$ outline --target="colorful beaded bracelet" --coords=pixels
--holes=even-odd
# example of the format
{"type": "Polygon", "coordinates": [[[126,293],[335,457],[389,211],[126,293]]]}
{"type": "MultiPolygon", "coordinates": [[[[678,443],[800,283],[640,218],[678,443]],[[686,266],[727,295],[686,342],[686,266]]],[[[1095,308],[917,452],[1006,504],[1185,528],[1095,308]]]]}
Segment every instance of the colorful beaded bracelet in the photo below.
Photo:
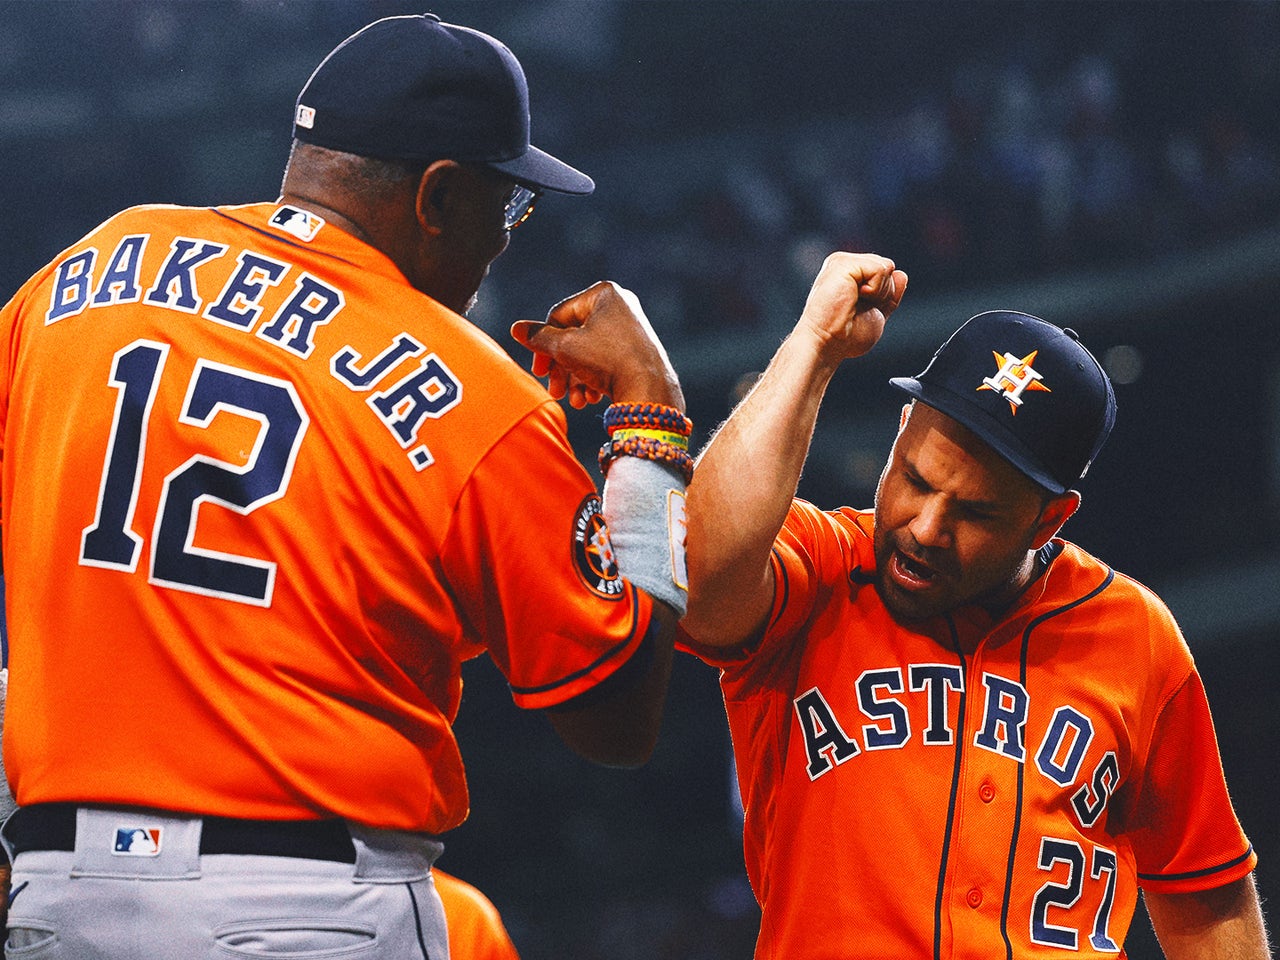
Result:
{"type": "Polygon", "coordinates": [[[692,431],[692,422],[676,408],[654,403],[613,403],[606,409],[603,417],[606,430],[611,434],[616,430],[625,428],[661,430],[680,434],[687,437],[692,431]]]}
{"type": "Polygon", "coordinates": [[[687,451],[676,446],[651,437],[638,436],[619,440],[610,440],[603,445],[599,454],[599,465],[603,474],[607,475],[610,464],[620,456],[629,456],[674,466],[680,473],[687,484],[691,482],[694,466],[694,461],[687,451]]]}
{"type": "Polygon", "coordinates": [[[636,437],[645,437],[669,444],[683,450],[687,451],[689,447],[689,436],[669,431],[652,429],[637,429],[628,427],[615,429],[610,436],[615,442],[636,437]]]}

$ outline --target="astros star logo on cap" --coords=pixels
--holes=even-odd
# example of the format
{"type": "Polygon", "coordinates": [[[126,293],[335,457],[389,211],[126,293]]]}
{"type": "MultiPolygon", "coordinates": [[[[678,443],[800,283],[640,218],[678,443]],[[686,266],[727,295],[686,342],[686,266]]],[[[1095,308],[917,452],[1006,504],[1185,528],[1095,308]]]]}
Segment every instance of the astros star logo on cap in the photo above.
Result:
{"type": "Polygon", "coordinates": [[[992,390],[1001,392],[1010,405],[1012,413],[1016,415],[1018,408],[1023,403],[1022,396],[1024,391],[1052,392],[1049,387],[1041,383],[1044,377],[1031,366],[1039,351],[1034,350],[1024,357],[1019,358],[1008,352],[1001,353],[993,352],[996,363],[1000,365],[996,374],[985,378],[977,390],[992,390]]]}

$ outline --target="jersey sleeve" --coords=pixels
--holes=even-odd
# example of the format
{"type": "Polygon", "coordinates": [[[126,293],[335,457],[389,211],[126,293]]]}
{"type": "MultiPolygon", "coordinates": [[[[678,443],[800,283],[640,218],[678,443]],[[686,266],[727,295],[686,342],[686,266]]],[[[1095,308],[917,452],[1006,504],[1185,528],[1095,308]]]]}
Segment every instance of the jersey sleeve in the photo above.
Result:
{"type": "Polygon", "coordinates": [[[1257,858],[1240,825],[1230,801],[1208,702],[1198,673],[1193,670],[1161,712],[1153,734],[1151,750],[1136,797],[1129,835],[1135,854],[1140,885],[1158,893],[1180,893],[1211,889],[1242,878],[1256,866],[1257,858]]]}
{"type": "Polygon", "coordinates": [[[774,597],[765,628],[759,636],[737,647],[719,648],[700,644],[686,633],[680,632],[679,647],[724,671],[725,690],[737,690],[767,676],[774,655],[785,651],[807,626],[829,584],[845,582],[850,571],[857,566],[853,532],[839,519],[840,513],[828,513],[801,499],[795,499],[773,545],[769,561],[774,573],[774,597]]]}
{"type": "MultiPolygon", "coordinates": [[[[0,504],[3,504],[4,484],[4,462],[8,415],[8,403],[11,368],[11,356],[17,310],[18,297],[16,297],[0,310],[0,504]]],[[[0,531],[3,530],[4,513],[0,506],[0,531]]]]}
{"type": "Polygon", "coordinates": [[[638,651],[651,619],[652,600],[619,576],[593,482],[576,458],[565,435],[562,411],[549,400],[510,430],[483,458],[462,492],[441,556],[445,576],[464,620],[464,631],[473,655],[485,647],[508,681],[516,704],[526,709],[557,706],[587,691],[614,674],[638,651]]]}
{"type": "MultiPolygon", "coordinates": [[[[10,392],[21,332],[20,319],[25,309],[29,314],[35,312],[34,306],[28,308],[37,291],[50,275],[54,273],[70,252],[86,243],[96,234],[122,214],[116,214],[73,245],[64,249],[59,255],[30,277],[0,310],[0,504],[4,501],[5,491],[3,479],[10,392]]],[[[3,530],[5,518],[0,507],[0,530],[3,530]]],[[[49,305],[40,306],[41,314],[49,309],[49,305]]]]}
{"type": "MultiPolygon", "coordinates": [[[[20,310],[41,278],[48,272],[48,268],[27,281],[27,282],[0,311],[0,504],[4,498],[4,467],[9,404],[10,386],[19,331],[18,321],[20,310]]],[[[4,514],[0,508],[0,530],[3,530],[4,514]]]]}
{"type": "Polygon", "coordinates": [[[851,568],[843,530],[831,515],[802,500],[795,500],[774,545],[771,558],[775,576],[775,596],[765,632],[765,644],[776,638],[789,638],[801,631],[812,613],[824,585],[834,579],[842,581],[851,568]]]}

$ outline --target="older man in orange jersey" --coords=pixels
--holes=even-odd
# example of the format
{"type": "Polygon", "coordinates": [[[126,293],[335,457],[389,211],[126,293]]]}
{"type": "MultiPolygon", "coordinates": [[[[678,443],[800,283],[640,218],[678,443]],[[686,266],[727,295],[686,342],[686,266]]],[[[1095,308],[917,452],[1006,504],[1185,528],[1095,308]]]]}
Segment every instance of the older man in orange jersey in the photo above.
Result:
{"type": "MultiPolygon", "coordinates": [[[[451,729],[461,698],[460,663],[486,652],[504,672],[519,706],[544,711],[572,749],[606,764],[642,763],[656,740],[677,619],[685,604],[680,506],[689,467],[682,390],[661,346],[628,292],[602,283],[552,309],[553,329],[607,348],[591,367],[548,370],[553,388],[577,404],[608,394],[615,435],[603,500],[567,442],[563,412],[546,390],[464,317],[487,271],[542,192],[589,194],[591,178],[530,145],[527,87],[517,59],[495,38],[427,16],[380,19],[343,42],[319,65],[296,102],[293,151],[278,202],[207,208],[136,207],[111,218],[33,277],[0,313],[0,474],[12,676],[4,738],[5,764],[20,808],[3,829],[14,869],[9,948],[87,960],[182,960],[216,953],[447,957],[443,915],[429,875],[443,835],[469,813],[463,762],[451,729]]],[[[520,337],[533,344],[554,333],[524,323],[520,337]]]]}

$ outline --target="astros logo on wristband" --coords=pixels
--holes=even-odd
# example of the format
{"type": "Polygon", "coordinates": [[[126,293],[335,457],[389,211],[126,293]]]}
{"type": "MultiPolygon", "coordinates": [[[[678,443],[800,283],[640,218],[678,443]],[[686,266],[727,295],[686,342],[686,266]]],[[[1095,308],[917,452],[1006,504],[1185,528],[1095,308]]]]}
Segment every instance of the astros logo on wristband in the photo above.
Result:
{"type": "Polygon", "coordinates": [[[601,501],[598,495],[589,495],[583,500],[575,514],[572,545],[575,567],[586,585],[599,595],[609,598],[616,598],[622,596],[624,584],[620,577],[607,526],[601,512],[601,501]]]}

